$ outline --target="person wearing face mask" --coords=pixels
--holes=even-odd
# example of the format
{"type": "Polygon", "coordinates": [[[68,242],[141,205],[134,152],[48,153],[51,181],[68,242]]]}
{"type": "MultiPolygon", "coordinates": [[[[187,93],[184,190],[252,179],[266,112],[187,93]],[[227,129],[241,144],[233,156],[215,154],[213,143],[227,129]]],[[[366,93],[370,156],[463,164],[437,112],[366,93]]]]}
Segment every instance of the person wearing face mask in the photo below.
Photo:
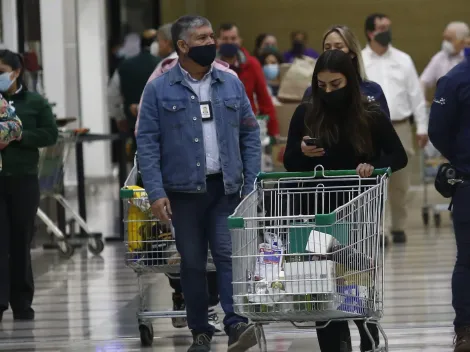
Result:
{"type": "Polygon", "coordinates": [[[249,54],[248,50],[242,47],[242,39],[239,33],[238,27],[232,23],[225,23],[220,25],[217,38],[218,50],[218,57],[229,64],[231,69],[235,71],[244,85],[245,89],[253,110],[256,114],[269,116],[267,127],[269,136],[276,138],[279,137],[279,125],[275,109],[270,95],[267,88],[266,82],[261,65],[257,59],[249,54]]]}
{"type": "Polygon", "coordinates": [[[291,33],[292,48],[284,53],[284,62],[288,63],[292,63],[296,58],[302,58],[302,56],[306,56],[310,57],[314,59],[318,58],[319,54],[313,49],[306,46],[307,38],[307,33],[304,31],[295,31],[291,33]]]}
{"type": "Polygon", "coordinates": [[[263,33],[257,36],[255,40],[255,48],[253,54],[254,57],[258,58],[259,62],[260,60],[261,65],[263,65],[263,63],[261,59],[262,53],[267,50],[272,51],[278,51],[277,40],[275,36],[271,34],[263,33]]]}
{"type": "Polygon", "coordinates": [[[425,95],[431,89],[435,87],[438,80],[464,59],[465,40],[470,36],[470,30],[467,24],[463,22],[452,22],[448,24],[443,33],[443,40],[441,46],[441,50],[433,56],[420,77],[421,84],[425,95]]]}
{"type": "MultiPolygon", "coordinates": [[[[384,14],[375,13],[367,17],[365,23],[365,32],[368,42],[367,46],[363,49],[362,54],[366,74],[372,80],[381,85],[389,106],[392,123],[400,138],[409,156],[414,154],[413,130],[410,122],[413,120],[416,127],[416,140],[419,148],[424,148],[428,141],[427,131],[428,119],[424,95],[415,66],[410,56],[392,46],[391,21],[389,17],[384,14]]],[[[406,243],[406,237],[405,231],[408,210],[408,193],[410,186],[410,168],[406,168],[391,176],[389,183],[389,195],[391,215],[391,232],[394,243],[406,243]]]]}
{"type": "Polygon", "coordinates": [[[267,49],[262,52],[260,58],[263,69],[264,76],[265,76],[269,93],[274,98],[276,97],[279,89],[280,81],[280,65],[282,62],[282,56],[276,51],[267,49]]]}
{"type": "Polygon", "coordinates": [[[162,222],[171,222],[175,230],[176,247],[181,257],[180,275],[187,315],[187,324],[193,335],[193,342],[187,352],[209,352],[214,329],[208,320],[208,300],[206,275],[207,255],[210,248],[217,272],[217,281],[221,306],[225,313],[223,322],[228,339],[228,352],[243,352],[257,344],[255,329],[247,320],[234,312],[232,280],[231,239],[227,218],[235,210],[241,199],[253,190],[256,177],[261,168],[261,152],[260,129],[241,81],[232,73],[219,69],[215,63],[216,47],[212,25],[206,18],[199,16],[183,16],[174,23],[171,30],[173,42],[179,57],[177,64],[161,76],[150,81],[146,86],[141,100],[139,125],[137,131],[138,161],[143,182],[154,216],[162,222]]]}
{"type": "MultiPolygon", "coordinates": [[[[359,76],[349,55],[340,50],[327,50],[317,60],[312,79],[312,99],[298,106],[291,119],[284,159],[284,165],[287,171],[294,172],[312,171],[320,164],[327,170],[339,170],[356,169],[359,176],[369,177],[374,169],[390,167],[395,172],[405,167],[408,160],[405,150],[388,117],[376,102],[369,101],[361,94],[359,76]],[[305,140],[315,137],[319,142],[319,146],[306,145],[305,140]]],[[[324,328],[316,330],[322,352],[346,352],[350,341],[350,333],[347,321],[333,321],[324,328]]],[[[328,213],[342,205],[340,198],[329,201],[329,207],[319,208],[315,197],[305,197],[300,209],[316,209],[317,213],[328,213]]],[[[361,352],[373,350],[372,343],[362,326],[361,333],[361,352]]],[[[378,334],[373,337],[378,347],[378,334]]],[[[317,322],[317,326],[324,326],[326,322],[317,322]]],[[[360,328],[364,321],[355,321],[360,328]]],[[[372,332],[372,324],[368,325],[372,332]]]]}
{"type": "Polygon", "coordinates": [[[47,100],[37,93],[28,91],[23,80],[24,65],[20,55],[8,50],[0,50],[0,93],[8,100],[22,120],[23,130],[21,137],[9,142],[0,144],[1,158],[0,185],[0,223],[2,227],[0,234],[0,240],[3,245],[0,248],[0,321],[4,312],[10,305],[15,320],[34,320],[35,314],[32,305],[34,293],[33,275],[31,266],[30,247],[34,230],[34,225],[40,197],[38,178],[39,148],[56,144],[58,131],[54,115],[47,100]]]}
{"type": "MultiPolygon", "coordinates": [[[[155,53],[151,52],[156,50],[153,46],[157,38],[157,31],[154,29],[148,29],[142,33],[140,42],[141,50],[138,55],[127,59],[122,62],[114,73],[108,85],[108,101],[109,115],[115,118],[119,129],[123,132],[134,138],[134,133],[136,120],[138,112],[138,104],[147,80],[161,60],[155,53]]],[[[135,152],[135,139],[133,139],[133,148],[135,152]]]]}
{"type": "MultiPolygon", "coordinates": [[[[388,116],[390,116],[390,114],[386,98],[380,85],[375,82],[368,80],[364,69],[364,65],[362,57],[361,46],[359,41],[355,35],[349,27],[342,25],[336,25],[329,28],[325,33],[323,37],[323,50],[341,50],[351,56],[354,65],[359,79],[361,91],[368,100],[378,102],[384,113],[388,116]]],[[[303,100],[307,100],[311,98],[312,87],[308,87],[304,95],[303,100]]]]}

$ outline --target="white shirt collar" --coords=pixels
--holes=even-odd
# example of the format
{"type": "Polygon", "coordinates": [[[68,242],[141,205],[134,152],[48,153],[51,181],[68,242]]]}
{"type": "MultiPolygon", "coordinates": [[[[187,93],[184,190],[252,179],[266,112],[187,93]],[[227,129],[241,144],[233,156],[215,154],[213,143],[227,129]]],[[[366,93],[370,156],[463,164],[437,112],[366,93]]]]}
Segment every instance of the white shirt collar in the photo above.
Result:
{"type": "Polygon", "coordinates": [[[182,72],[185,77],[186,78],[193,82],[200,82],[204,80],[209,76],[211,75],[213,68],[213,63],[210,68],[210,69],[204,76],[201,80],[194,79],[181,65],[178,61],[178,64],[182,72]]]}

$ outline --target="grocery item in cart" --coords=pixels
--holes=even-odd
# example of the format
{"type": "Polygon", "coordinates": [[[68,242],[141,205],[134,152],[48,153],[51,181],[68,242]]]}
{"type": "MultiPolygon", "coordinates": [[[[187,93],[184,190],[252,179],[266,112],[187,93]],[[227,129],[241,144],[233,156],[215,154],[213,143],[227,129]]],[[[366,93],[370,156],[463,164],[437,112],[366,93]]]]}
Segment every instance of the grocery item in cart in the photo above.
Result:
{"type": "Polygon", "coordinates": [[[136,186],[127,186],[126,188],[134,190],[134,197],[128,200],[129,204],[127,217],[128,216],[127,230],[128,236],[128,245],[129,251],[137,251],[141,250],[142,240],[142,234],[146,234],[151,230],[152,222],[149,221],[149,213],[150,205],[147,209],[145,206],[146,194],[143,188],[136,186]]]}
{"type": "Polygon", "coordinates": [[[330,293],[336,293],[336,263],[330,260],[321,260],[319,261],[312,261],[290,262],[284,264],[285,280],[285,286],[286,292],[294,294],[330,293]]]}

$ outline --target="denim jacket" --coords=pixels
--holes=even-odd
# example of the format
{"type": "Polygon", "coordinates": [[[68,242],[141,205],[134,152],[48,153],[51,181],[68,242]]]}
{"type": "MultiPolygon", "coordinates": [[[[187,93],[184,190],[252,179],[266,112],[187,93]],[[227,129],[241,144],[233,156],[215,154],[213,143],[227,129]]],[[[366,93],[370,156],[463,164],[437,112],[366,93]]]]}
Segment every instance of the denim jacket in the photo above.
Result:
{"type": "MultiPolygon", "coordinates": [[[[166,197],[166,191],[177,192],[201,193],[206,191],[206,174],[204,145],[200,142],[203,138],[201,112],[198,98],[184,78],[178,64],[170,70],[147,84],[143,94],[140,110],[140,122],[137,135],[138,161],[145,189],[151,202],[166,197]]],[[[232,194],[241,191],[243,196],[252,191],[256,176],[261,167],[261,147],[259,126],[248,99],[243,85],[239,79],[233,75],[213,67],[211,74],[211,101],[215,119],[222,172],[226,194],[232,194]]]]}

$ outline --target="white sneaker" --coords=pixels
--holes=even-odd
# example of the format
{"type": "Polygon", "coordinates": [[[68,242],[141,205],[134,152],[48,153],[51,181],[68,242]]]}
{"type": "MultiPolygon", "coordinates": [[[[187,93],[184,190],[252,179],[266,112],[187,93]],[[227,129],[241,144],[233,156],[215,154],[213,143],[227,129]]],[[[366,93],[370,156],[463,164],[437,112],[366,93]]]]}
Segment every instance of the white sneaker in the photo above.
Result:
{"type": "Polygon", "coordinates": [[[214,308],[209,308],[209,324],[213,326],[215,328],[215,332],[218,333],[219,333],[223,332],[217,313],[216,313],[214,308]]]}

